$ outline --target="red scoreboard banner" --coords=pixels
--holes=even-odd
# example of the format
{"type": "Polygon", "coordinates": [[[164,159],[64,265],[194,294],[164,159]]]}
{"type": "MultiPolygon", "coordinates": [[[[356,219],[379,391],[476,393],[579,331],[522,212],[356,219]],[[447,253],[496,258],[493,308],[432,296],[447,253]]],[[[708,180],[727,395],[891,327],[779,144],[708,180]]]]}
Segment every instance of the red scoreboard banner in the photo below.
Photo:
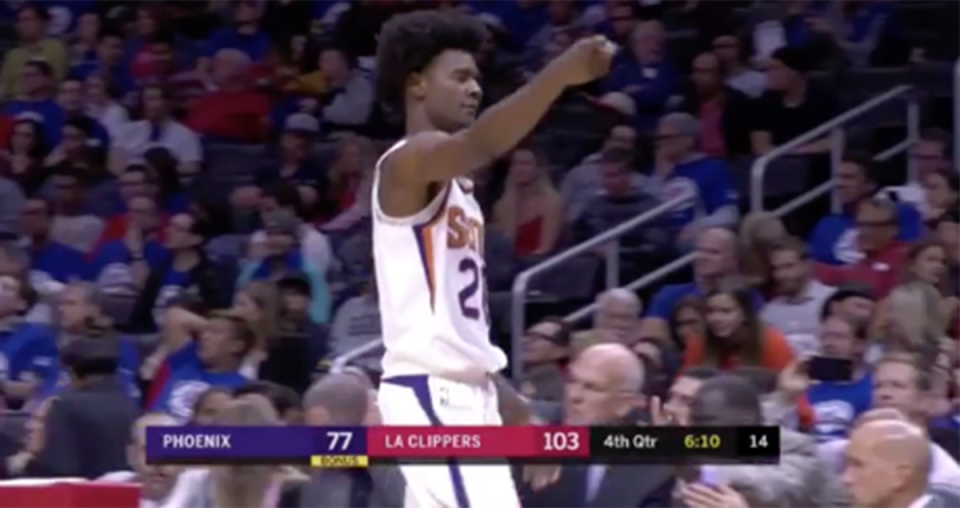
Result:
{"type": "Polygon", "coordinates": [[[779,460],[779,427],[593,427],[374,427],[367,429],[367,455],[372,462],[378,459],[394,459],[402,461],[427,461],[431,459],[504,460],[560,462],[580,460],[599,463],[674,463],[686,461],[711,462],[771,463],[779,460]]]}
{"type": "Polygon", "coordinates": [[[367,430],[367,456],[373,460],[381,458],[398,459],[447,459],[451,457],[470,459],[563,459],[576,458],[587,459],[590,455],[590,430],[582,427],[372,427],[367,430]]]}

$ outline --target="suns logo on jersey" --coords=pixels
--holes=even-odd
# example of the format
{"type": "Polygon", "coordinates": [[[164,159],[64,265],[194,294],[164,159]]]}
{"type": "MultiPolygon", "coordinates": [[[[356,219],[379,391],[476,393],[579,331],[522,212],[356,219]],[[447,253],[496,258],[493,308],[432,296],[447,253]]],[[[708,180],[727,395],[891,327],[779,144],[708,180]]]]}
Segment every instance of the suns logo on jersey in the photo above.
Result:
{"type": "Polygon", "coordinates": [[[447,209],[446,216],[449,225],[447,243],[448,248],[455,250],[466,248],[482,256],[483,250],[483,224],[478,220],[468,216],[466,212],[459,206],[451,206],[447,209]]]}
{"type": "Polygon", "coordinates": [[[459,260],[456,269],[467,278],[467,283],[458,293],[459,306],[463,316],[472,320],[483,320],[489,322],[489,313],[487,309],[487,293],[485,282],[485,266],[483,262],[484,241],[483,226],[481,221],[468,215],[464,209],[454,205],[447,209],[446,216],[448,224],[447,246],[451,251],[467,250],[469,254],[459,260]]]}

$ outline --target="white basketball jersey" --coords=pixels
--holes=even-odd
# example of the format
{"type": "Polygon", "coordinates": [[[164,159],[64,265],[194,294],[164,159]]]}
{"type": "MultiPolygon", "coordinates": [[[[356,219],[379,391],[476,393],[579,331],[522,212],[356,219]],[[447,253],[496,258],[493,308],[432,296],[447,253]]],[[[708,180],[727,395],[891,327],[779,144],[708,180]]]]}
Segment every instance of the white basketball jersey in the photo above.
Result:
{"type": "Polygon", "coordinates": [[[381,210],[378,197],[382,161],[406,141],[401,140],[383,155],[376,165],[373,189],[373,245],[376,279],[385,347],[383,362],[384,377],[415,374],[450,375],[464,374],[473,375],[500,371],[506,366],[506,357],[502,350],[490,343],[485,268],[483,255],[484,223],[481,209],[473,195],[473,184],[465,178],[448,182],[431,202],[417,214],[406,217],[390,217],[381,210]]]}

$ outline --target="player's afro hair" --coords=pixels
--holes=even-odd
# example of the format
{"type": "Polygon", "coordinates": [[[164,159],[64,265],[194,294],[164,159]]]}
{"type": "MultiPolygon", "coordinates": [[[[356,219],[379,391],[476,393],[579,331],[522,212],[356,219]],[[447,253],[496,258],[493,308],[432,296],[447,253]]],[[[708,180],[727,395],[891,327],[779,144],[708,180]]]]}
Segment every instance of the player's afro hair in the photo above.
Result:
{"type": "Polygon", "coordinates": [[[447,50],[457,50],[475,54],[480,50],[486,35],[486,29],[482,22],[468,15],[424,10],[396,16],[389,20],[383,27],[379,37],[377,56],[378,93],[388,107],[398,107],[402,105],[407,80],[411,74],[422,72],[438,55],[447,50]]]}

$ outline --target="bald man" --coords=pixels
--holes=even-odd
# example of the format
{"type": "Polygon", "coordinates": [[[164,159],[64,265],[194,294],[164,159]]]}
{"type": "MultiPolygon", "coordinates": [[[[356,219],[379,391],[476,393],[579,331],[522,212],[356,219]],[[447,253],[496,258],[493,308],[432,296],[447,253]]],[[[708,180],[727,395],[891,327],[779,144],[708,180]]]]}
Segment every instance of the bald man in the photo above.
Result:
{"type": "Polygon", "coordinates": [[[732,230],[726,228],[712,227],[700,233],[696,241],[694,265],[694,281],[689,283],[666,285],[657,292],[649,302],[647,312],[640,325],[639,336],[644,337],[654,337],[667,342],[670,338],[669,322],[677,302],[690,295],[701,296],[707,294],[722,278],[736,274],[738,261],[736,235],[732,230]]]}
{"type": "MultiPolygon", "coordinates": [[[[863,413],[853,427],[854,431],[870,423],[891,421],[911,425],[915,428],[920,429],[924,436],[930,458],[929,467],[928,487],[933,488],[944,486],[960,487],[960,467],[944,449],[927,439],[922,427],[918,426],[905,414],[898,409],[890,408],[877,408],[863,413]]],[[[843,470],[846,450],[850,442],[846,439],[837,439],[819,445],[819,455],[831,469],[838,472],[843,470]]]]}
{"type": "MultiPolygon", "coordinates": [[[[590,346],[581,352],[569,365],[564,405],[565,424],[583,426],[614,425],[637,425],[635,411],[640,404],[645,375],[642,364],[633,352],[623,344],[613,342],[590,346]]],[[[584,468],[565,467],[560,470],[560,477],[555,483],[539,490],[523,492],[524,506],[530,508],[565,506],[669,506],[674,484],[673,469],[667,466],[619,465],[594,464],[584,468]]]]}
{"type": "Polygon", "coordinates": [[[368,388],[364,381],[354,374],[342,373],[336,373],[325,376],[312,385],[304,396],[304,408],[306,425],[315,426],[334,425],[343,426],[358,426],[364,424],[369,408],[369,401],[368,388]]]}
{"type": "Polygon", "coordinates": [[[628,416],[636,410],[640,402],[640,396],[644,382],[644,374],[642,364],[629,348],[620,343],[608,343],[591,346],[581,352],[570,365],[568,369],[564,405],[564,416],[566,425],[610,425],[627,422],[628,416]]]}
{"type": "Polygon", "coordinates": [[[845,453],[845,466],[841,477],[853,499],[855,506],[863,508],[924,508],[932,506],[933,497],[925,493],[927,489],[931,462],[930,447],[922,429],[906,421],[881,417],[859,425],[851,434],[845,453]]]}

